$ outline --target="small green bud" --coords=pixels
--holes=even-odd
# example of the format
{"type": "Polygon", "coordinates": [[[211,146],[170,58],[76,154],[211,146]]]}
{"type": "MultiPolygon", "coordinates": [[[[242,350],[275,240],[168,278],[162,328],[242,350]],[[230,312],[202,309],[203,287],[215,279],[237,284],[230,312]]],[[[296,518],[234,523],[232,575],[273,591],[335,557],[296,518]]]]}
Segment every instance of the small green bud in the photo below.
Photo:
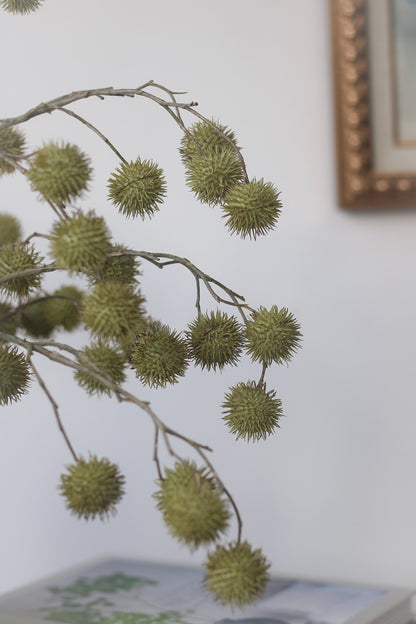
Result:
{"type": "MultiPolygon", "coordinates": [[[[84,366],[91,367],[91,362],[99,369],[97,372],[102,372],[109,377],[111,381],[118,385],[124,382],[126,377],[124,370],[127,362],[126,358],[119,349],[110,346],[101,342],[97,342],[85,347],[78,358],[78,362],[84,366]]],[[[74,376],[76,381],[90,396],[106,394],[110,396],[112,391],[92,375],[82,371],[76,370],[74,376]]]]}
{"type": "Polygon", "coordinates": [[[224,420],[230,429],[231,433],[236,434],[236,439],[242,438],[248,441],[253,440],[266,439],[278,426],[279,419],[282,415],[281,401],[275,398],[276,394],[274,390],[267,392],[263,387],[259,387],[253,380],[246,383],[241,382],[229,389],[230,393],[225,395],[225,401],[222,406],[223,408],[224,420]]]}
{"type": "Polygon", "coordinates": [[[248,541],[238,543],[232,543],[227,546],[217,546],[216,550],[209,554],[205,567],[205,574],[204,583],[207,588],[221,604],[229,604],[233,608],[237,607],[242,608],[252,603],[263,595],[269,579],[268,570],[270,566],[260,549],[253,549],[248,541]]]}
{"type": "Polygon", "coordinates": [[[18,351],[16,347],[7,345],[0,345],[0,405],[6,405],[20,399],[23,394],[27,392],[30,380],[30,371],[24,355],[18,351]]]}
{"type": "MultiPolygon", "coordinates": [[[[0,301],[0,331],[9,334],[15,334],[19,323],[17,314],[13,313],[14,309],[9,303],[4,302],[0,301]]],[[[0,345],[4,343],[0,338],[0,345]]]]}
{"type": "MultiPolygon", "coordinates": [[[[11,127],[0,130],[0,150],[6,153],[12,158],[17,160],[22,157],[23,157],[25,148],[25,137],[20,131],[11,127]]],[[[15,172],[15,166],[9,162],[0,157],[0,176],[4,174],[15,172]]],[[[7,9],[5,0],[3,0],[2,8],[7,9]]]]}
{"type": "Polygon", "coordinates": [[[37,151],[31,162],[28,172],[28,177],[32,185],[33,190],[38,191],[45,200],[60,206],[64,206],[80,196],[84,190],[87,190],[92,170],[90,166],[90,160],[76,145],[68,144],[59,145],[51,142],[37,151]]]}
{"type": "Polygon", "coordinates": [[[80,212],[69,219],[57,222],[53,225],[51,243],[51,251],[56,260],[58,266],[72,272],[87,270],[95,271],[101,268],[105,262],[110,248],[110,234],[103,218],[95,216],[92,211],[86,215],[80,212]]]}
{"type": "Polygon", "coordinates": [[[132,287],[126,284],[109,281],[97,284],[93,291],[82,301],[81,317],[87,327],[97,336],[104,339],[114,339],[118,340],[135,333],[141,332],[144,326],[143,313],[143,306],[144,300],[139,291],[134,291],[132,287]]]}
{"type": "Polygon", "coordinates": [[[98,515],[102,520],[110,514],[115,515],[116,506],[121,499],[124,493],[123,487],[126,479],[120,474],[118,466],[112,463],[106,458],[99,459],[93,455],[87,461],[81,458],[74,464],[67,466],[68,474],[62,474],[59,488],[66,501],[67,508],[77,516],[87,519],[93,519],[98,515]]]}
{"type": "Polygon", "coordinates": [[[0,6],[7,11],[14,14],[26,14],[34,11],[38,9],[41,5],[42,0],[0,0],[0,6]]]}
{"type": "Polygon", "coordinates": [[[36,338],[49,338],[56,326],[49,317],[49,313],[50,299],[45,299],[35,300],[27,302],[21,313],[21,325],[29,336],[36,338]]]}
{"type": "Polygon", "coordinates": [[[160,488],[154,495],[157,501],[157,507],[162,512],[164,521],[173,537],[193,548],[214,542],[225,532],[228,526],[230,514],[228,502],[225,498],[223,492],[213,477],[208,475],[206,469],[198,469],[194,463],[183,462],[175,464],[175,469],[166,469],[166,478],[160,482],[160,488]]]}
{"type": "Polygon", "coordinates": [[[2,213],[0,216],[0,246],[9,243],[13,243],[19,241],[21,237],[21,227],[20,223],[17,218],[10,214],[2,213]]]}
{"type": "Polygon", "coordinates": [[[273,305],[270,310],[262,307],[252,315],[252,319],[248,321],[246,328],[247,350],[251,356],[253,361],[257,361],[269,365],[273,362],[280,364],[284,362],[289,362],[291,358],[300,346],[302,335],[300,331],[300,326],[293,315],[285,308],[278,309],[276,305],[273,305]]]}
{"type": "Polygon", "coordinates": [[[282,205],[278,198],[279,194],[271,183],[264,183],[263,179],[259,181],[253,180],[247,183],[239,183],[232,187],[225,196],[222,208],[227,219],[226,224],[231,232],[240,234],[242,238],[249,237],[255,239],[258,235],[263,235],[275,227],[282,205]]]}
{"type": "Polygon", "coordinates": [[[79,290],[72,286],[64,286],[55,291],[53,295],[46,295],[45,298],[34,299],[26,302],[21,312],[21,324],[29,336],[37,338],[48,338],[56,328],[62,327],[69,332],[76,327],[80,321],[80,312],[73,300],[81,300],[82,294],[79,290]]]}
{"type": "Polygon", "coordinates": [[[161,204],[166,193],[166,183],[162,171],[157,164],[150,160],[142,161],[139,157],[135,162],[125,163],[121,163],[118,169],[113,173],[108,182],[109,194],[109,198],[119,210],[123,214],[127,217],[135,217],[140,216],[143,220],[147,216],[151,217],[155,212],[159,210],[159,204],[161,204]]]}
{"type": "MultiPolygon", "coordinates": [[[[32,246],[25,245],[22,243],[9,243],[0,248],[0,278],[25,271],[38,268],[43,260],[32,246]]],[[[6,293],[10,296],[25,297],[32,291],[40,286],[42,279],[42,273],[39,272],[12,278],[0,284],[0,290],[6,293]]]]}
{"type": "Polygon", "coordinates": [[[192,357],[197,365],[209,370],[218,368],[221,369],[227,364],[236,364],[241,352],[244,341],[244,335],[241,326],[233,316],[231,317],[220,311],[215,312],[211,311],[210,313],[202,314],[189,324],[189,331],[186,331],[187,343],[192,357]]]}
{"type": "Polygon", "coordinates": [[[130,348],[130,362],[138,377],[143,384],[153,387],[165,387],[167,383],[176,383],[179,377],[184,376],[188,363],[189,356],[185,341],[175,332],[170,330],[167,326],[158,323],[147,328],[144,332],[137,335],[135,342],[130,348]]]}
{"type": "Polygon", "coordinates": [[[60,326],[67,331],[71,331],[80,324],[80,304],[84,295],[82,291],[73,286],[63,286],[53,292],[48,304],[48,317],[51,323],[55,326],[60,326]]]}

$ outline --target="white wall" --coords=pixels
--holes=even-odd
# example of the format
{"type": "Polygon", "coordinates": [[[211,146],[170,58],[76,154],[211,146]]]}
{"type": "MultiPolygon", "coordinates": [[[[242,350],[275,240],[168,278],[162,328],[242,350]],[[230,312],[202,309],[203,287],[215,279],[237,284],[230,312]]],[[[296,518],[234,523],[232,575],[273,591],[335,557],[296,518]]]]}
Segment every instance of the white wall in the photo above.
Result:
{"type": "MultiPolygon", "coordinates": [[[[105,216],[116,238],[140,249],[168,251],[189,257],[202,268],[245,295],[252,306],[287,306],[303,325],[304,345],[289,367],[271,368],[267,378],[284,402],[286,416],[276,437],[255,445],[234,442],[221,421],[220,406],[225,389],[234,382],[256,377],[259,371],[248,362],[217,375],[192,371],[184,382],[161,392],[142,388],[132,377],[129,387],[151,402],[159,415],[175,428],[215,447],[214,463],[238,502],[245,521],[245,537],[266,551],[275,571],[369,582],[416,586],[416,508],[413,479],[416,474],[415,359],[416,284],[414,280],[416,211],[410,210],[352,213],[337,208],[328,9],[326,0],[251,0],[171,1],[45,0],[44,8],[27,18],[0,14],[1,117],[16,115],[46,99],[77,89],[106,86],[133,87],[151,78],[174,89],[190,91],[183,99],[198,99],[200,111],[234,127],[246,157],[250,175],[273,181],[281,191],[284,208],[276,231],[256,243],[228,236],[219,211],[198,204],[185,186],[177,149],[181,133],[162,109],[147,101],[89,101],[75,108],[100,127],[128,158],[155,158],[166,171],[170,191],[164,208],[151,223],[127,222],[106,203],[106,179],[117,163],[112,153],[84,128],[59,113],[32,122],[25,128],[33,149],[44,139],[65,139],[78,143],[94,159],[94,186],[82,204],[105,216]]],[[[0,591],[5,590],[98,554],[109,552],[188,562],[201,561],[204,553],[190,554],[168,537],[153,502],[155,472],[152,460],[153,427],[137,409],[106,399],[90,401],[72,384],[70,373],[36,359],[60,405],[68,432],[79,453],[108,454],[128,476],[127,494],[115,520],[84,524],[68,514],[56,488],[63,466],[71,461],[45,396],[36,386],[20,404],[0,411],[0,463],[2,512],[0,516],[0,591]]],[[[178,267],[161,271],[148,266],[142,281],[150,312],[181,330],[194,314],[194,280],[178,267]]],[[[26,233],[48,230],[54,217],[17,176],[1,179],[1,211],[12,211],[24,220],[26,233]]]]}

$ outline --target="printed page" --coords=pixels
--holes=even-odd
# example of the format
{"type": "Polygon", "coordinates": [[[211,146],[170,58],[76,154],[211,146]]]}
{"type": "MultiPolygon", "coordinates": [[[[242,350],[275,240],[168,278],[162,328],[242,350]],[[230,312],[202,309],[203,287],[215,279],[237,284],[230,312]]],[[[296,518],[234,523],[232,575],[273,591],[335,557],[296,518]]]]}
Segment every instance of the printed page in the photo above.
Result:
{"type": "Polygon", "coordinates": [[[203,570],[198,568],[123,560],[111,560],[97,563],[86,569],[57,576],[51,582],[41,583],[0,599],[0,622],[6,621],[6,616],[28,624],[42,622],[51,624],[344,624],[365,607],[376,602],[388,592],[383,590],[273,578],[269,584],[264,598],[245,610],[232,610],[215,602],[210,594],[203,586],[203,570]]]}

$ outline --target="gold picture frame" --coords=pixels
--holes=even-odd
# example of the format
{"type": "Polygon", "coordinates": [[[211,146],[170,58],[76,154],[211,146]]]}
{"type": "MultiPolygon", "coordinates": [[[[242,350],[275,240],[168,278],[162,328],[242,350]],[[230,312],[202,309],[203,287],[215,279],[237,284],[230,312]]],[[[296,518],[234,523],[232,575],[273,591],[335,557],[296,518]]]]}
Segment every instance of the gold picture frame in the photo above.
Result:
{"type": "MultiPolygon", "coordinates": [[[[370,74],[372,63],[369,36],[371,26],[368,0],[329,0],[331,16],[336,123],[338,162],[338,185],[340,205],[351,209],[386,207],[398,207],[406,205],[416,205],[416,157],[410,170],[393,170],[377,169],[374,155],[375,133],[377,129],[374,125],[370,87],[372,83],[370,74]]],[[[390,51],[390,58],[385,70],[391,75],[389,90],[394,89],[395,78],[392,74],[393,65],[390,51]]],[[[391,0],[384,0],[383,7],[387,13],[392,6],[391,0]]],[[[387,14],[386,20],[392,19],[387,14]]],[[[382,9],[380,0],[378,8],[382,9]]],[[[393,135],[390,140],[394,143],[393,135]]]]}

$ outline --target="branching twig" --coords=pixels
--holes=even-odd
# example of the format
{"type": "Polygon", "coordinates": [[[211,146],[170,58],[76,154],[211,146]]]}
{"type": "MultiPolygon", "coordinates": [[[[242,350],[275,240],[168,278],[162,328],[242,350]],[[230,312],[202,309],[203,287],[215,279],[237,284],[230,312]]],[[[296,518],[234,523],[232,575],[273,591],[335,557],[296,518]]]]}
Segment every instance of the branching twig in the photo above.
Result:
{"type": "MultiPolygon", "coordinates": [[[[197,267],[186,258],[180,257],[172,254],[162,253],[155,253],[144,251],[124,250],[122,251],[113,251],[108,255],[112,257],[127,256],[140,257],[162,269],[166,266],[177,264],[181,265],[188,269],[195,277],[197,288],[197,293],[196,306],[200,314],[200,281],[202,281],[211,295],[218,303],[222,303],[233,306],[238,308],[246,324],[247,320],[244,314],[244,310],[254,311],[248,304],[244,303],[244,297],[210,276],[197,267]],[[225,292],[231,299],[226,299],[217,294],[210,284],[213,284],[225,292]],[[160,261],[163,258],[167,258],[165,262],[160,261]]],[[[46,272],[57,270],[56,263],[53,263],[11,274],[0,278],[0,284],[16,278],[46,272]]],[[[43,236],[48,239],[47,236],[36,233],[31,236],[43,236]]]]}
{"type": "MultiPolygon", "coordinates": [[[[163,269],[166,265],[179,264],[185,267],[193,274],[199,286],[199,280],[202,281],[213,298],[218,302],[237,307],[241,313],[244,309],[254,313],[254,311],[247,303],[240,303],[245,301],[244,297],[210,276],[197,267],[186,258],[181,257],[171,254],[155,252],[125,250],[119,251],[111,252],[110,256],[117,256],[130,255],[140,257],[150,262],[159,268],[163,269]],[[223,290],[231,299],[225,299],[216,293],[210,284],[213,284],[223,290]],[[162,258],[168,258],[166,262],[161,261],[162,258]]],[[[243,318],[246,323],[247,320],[243,312],[243,318]]]]}
{"type": "Polygon", "coordinates": [[[18,125],[44,114],[49,114],[60,108],[65,107],[75,102],[92,97],[98,97],[103,100],[106,97],[131,97],[142,96],[152,100],[156,103],[165,108],[180,108],[186,110],[192,110],[197,104],[196,102],[180,103],[165,100],[145,90],[145,88],[152,85],[154,81],[149,81],[144,86],[134,89],[117,89],[110,87],[88,90],[75,91],[53,99],[47,102],[42,103],[23,114],[12,118],[7,118],[0,121],[0,129],[18,125]]]}
{"type": "MultiPolygon", "coordinates": [[[[246,181],[249,180],[244,159],[239,149],[235,146],[234,142],[211,121],[194,108],[199,104],[193,101],[185,103],[178,102],[174,96],[176,93],[153,81],[149,81],[135,89],[116,89],[112,87],[97,89],[77,91],[55,98],[47,102],[42,103],[19,116],[0,120],[0,130],[21,124],[43,114],[49,114],[57,110],[63,110],[72,116],[77,117],[75,113],[63,109],[68,105],[78,101],[92,97],[97,97],[102,100],[106,97],[133,97],[140,96],[152,100],[166,110],[188,137],[192,138],[184,123],[180,114],[180,110],[187,111],[211,127],[220,136],[227,141],[240,160],[246,181]],[[146,90],[149,86],[164,91],[170,95],[171,100],[165,100],[146,90]]],[[[84,120],[79,119],[93,131],[100,134],[98,130],[84,120]]],[[[11,164],[16,165],[14,159],[11,164]]]]}
{"type": "MultiPolygon", "coordinates": [[[[123,388],[117,385],[102,371],[97,366],[86,367],[78,360],[73,360],[53,350],[46,348],[46,344],[69,352],[78,358],[81,352],[67,345],[50,341],[29,341],[0,331],[0,339],[17,345],[27,350],[29,360],[33,351],[38,353],[55,362],[90,375],[115,393],[120,402],[127,402],[135,404],[148,414],[152,420],[157,430],[161,433],[168,451],[171,456],[181,462],[185,461],[174,450],[169,440],[169,436],[180,439],[196,451],[213,474],[234,508],[238,524],[238,540],[240,540],[242,527],[242,522],[237,506],[230,493],[219,478],[206,453],[213,451],[210,447],[197,442],[167,426],[155,413],[151,408],[149,402],[141,400],[123,388]]],[[[59,415],[56,404],[48,391],[34,370],[39,382],[46,393],[54,409],[55,415],[60,424],[59,415]]],[[[155,454],[159,437],[155,437],[155,454]]],[[[157,471],[161,476],[160,465],[157,471]]],[[[32,370],[34,364],[31,362],[32,370]]]]}
{"type": "MultiPolygon", "coordinates": [[[[170,456],[181,462],[186,461],[173,449],[172,440],[181,440],[196,453],[214,476],[217,483],[229,500],[234,510],[238,525],[238,543],[241,539],[242,521],[238,508],[232,496],[217,474],[208,456],[212,449],[168,427],[155,413],[148,402],[142,400],[115,383],[110,376],[82,351],[65,344],[46,339],[31,341],[0,331],[0,341],[17,345],[26,350],[28,364],[51,405],[59,428],[76,463],[78,458],[64,429],[57,404],[32,360],[32,354],[37,353],[50,360],[90,376],[99,382],[106,389],[113,392],[118,401],[134,404],[150,417],[155,427],[153,457],[160,481],[164,479],[159,457],[159,437],[161,436],[170,456]]],[[[178,102],[176,95],[183,95],[151,80],[136,88],[130,89],[105,88],[76,91],[42,103],[19,116],[0,120],[0,130],[20,125],[41,115],[61,111],[81,123],[98,136],[116,155],[126,165],[127,161],[105,135],[96,127],[68,106],[82,100],[96,97],[102,100],[108,97],[143,97],[149,99],[165,110],[173,119],[188,139],[192,141],[203,157],[204,151],[185,124],[181,113],[189,113],[207,125],[230,146],[240,161],[245,182],[249,181],[245,162],[240,150],[232,139],[214,123],[196,110],[197,102],[178,102]],[[158,89],[158,96],[148,89],[158,89]]],[[[111,252],[111,256],[134,256],[141,257],[160,269],[173,265],[182,265],[194,276],[196,287],[196,308],[199,317],[201,314],[201,282],[216,302],[237,308],[245,324],[249,323],[246,314],[254,312],[242,296],[202,271],[187,259],[172,254],[122,250],[111,252]]],[[[56,262],[0,277],[0,290],[8,290],[2,284],[14,279],[58,270],[56,262]]],[[[30,164],[31,155],[14,156],[0,149],[0,159],[9,164],[26,176],[29,172],[21,162],[30,164]]],[[[20,304],[0,317],[0,322],[17,314],[26,307],[50,298],[47,294],[20,304]]],[[[46,200],[60,220],[69,218],[65,207],[46,200]]],[[[34,237],[50,239],[47,235],[34,233],[22,243],[27,245],[34,237]]],[[[267,365],[263,365],[258,387],[263,387],[267,365]]],[[[60,295],[59,298],[72,300],[79,306],[78,301],[60,295]]],[[[86,269],[83,274],[89,275],[86,269]]]]}

